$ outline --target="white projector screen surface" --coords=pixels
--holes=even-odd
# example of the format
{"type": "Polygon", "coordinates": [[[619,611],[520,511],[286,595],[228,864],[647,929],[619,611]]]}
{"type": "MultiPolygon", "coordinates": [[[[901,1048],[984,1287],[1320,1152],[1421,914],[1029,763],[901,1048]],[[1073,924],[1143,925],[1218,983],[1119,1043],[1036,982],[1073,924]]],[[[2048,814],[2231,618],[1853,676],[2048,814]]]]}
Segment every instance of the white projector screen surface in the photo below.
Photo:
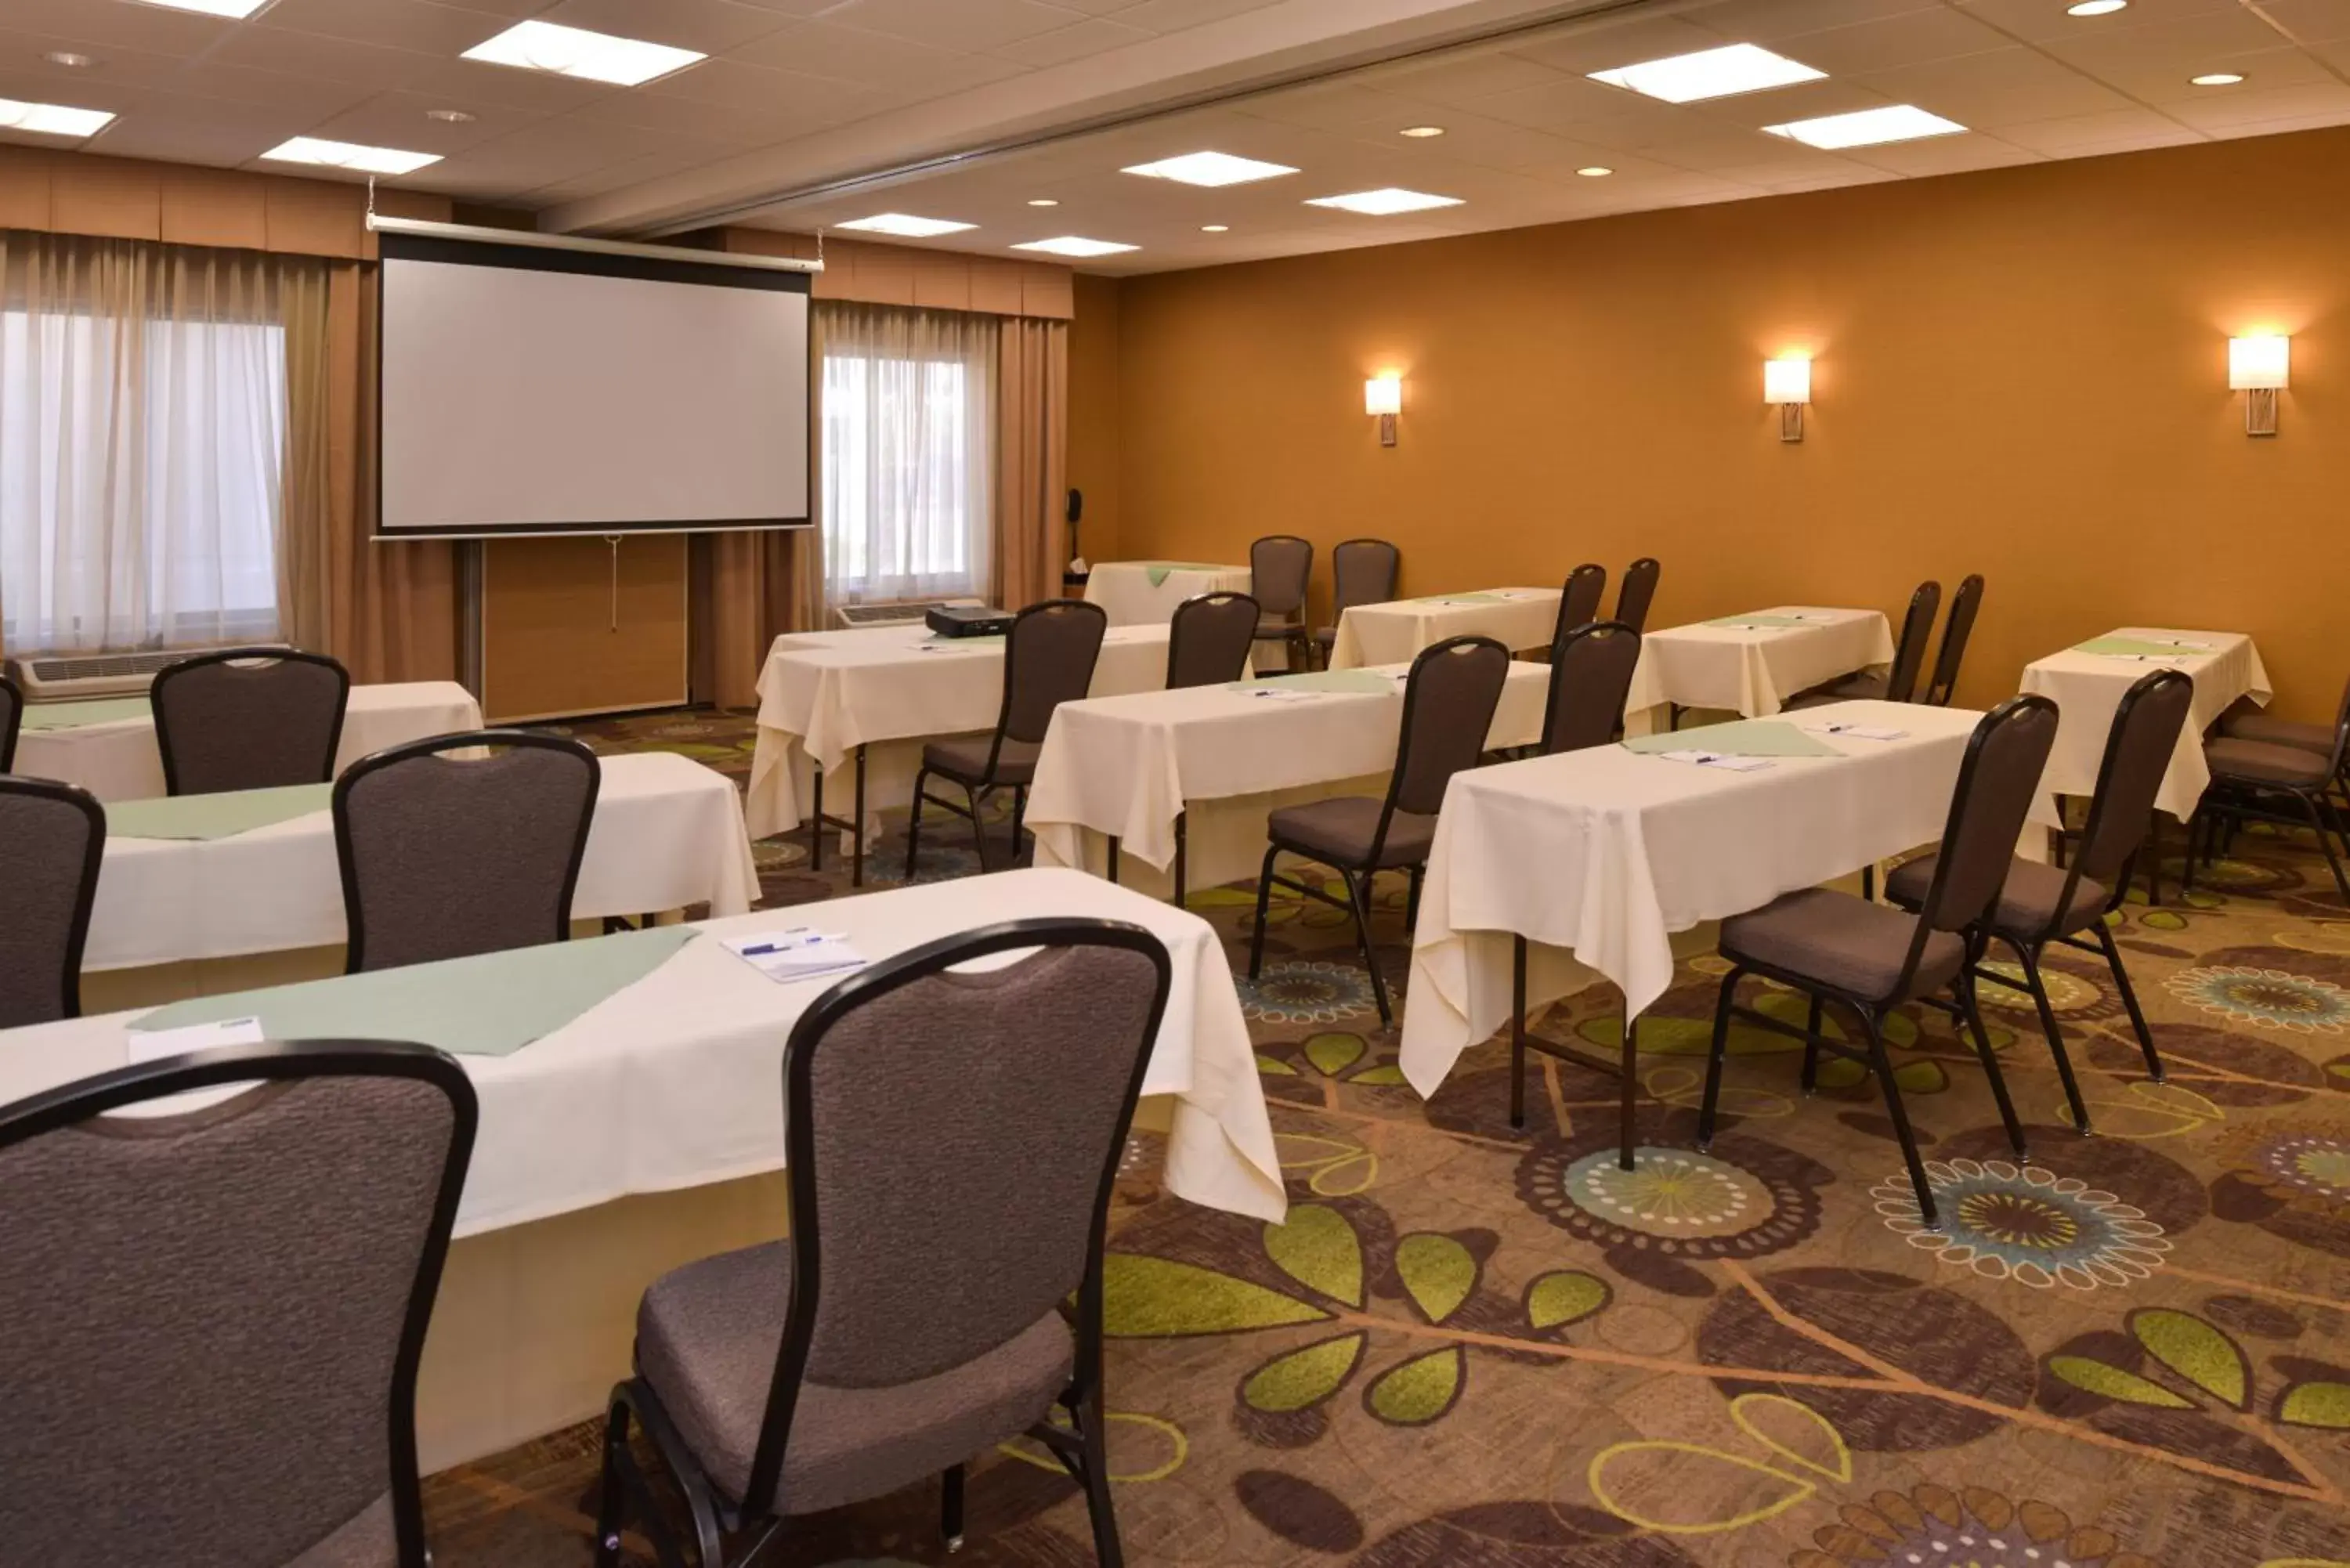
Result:
{"type": "Polygon", "coordinates": [[[387,237],[381,266],[380,534],[457,535],[708,529],[805,524],[807,519],[808,383],[806,278],[743,271],[740,284],[678,279],[727,275],[723,268],[617,263],[670,275],[614,275],[615,264],[536,252],[497,265],[442,257],[497,248],[439,242],[403,255],[387,237]]]}

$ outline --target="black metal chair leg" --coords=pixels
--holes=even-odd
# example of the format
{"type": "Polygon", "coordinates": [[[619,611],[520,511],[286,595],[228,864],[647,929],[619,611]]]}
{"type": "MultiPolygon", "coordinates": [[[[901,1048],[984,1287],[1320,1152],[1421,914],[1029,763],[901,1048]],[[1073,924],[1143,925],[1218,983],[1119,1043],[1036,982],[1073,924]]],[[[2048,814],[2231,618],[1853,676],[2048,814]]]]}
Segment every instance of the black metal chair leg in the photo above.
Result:
{"type": "Polygon", "coordinates": [[[964,1491],[965,1471],[963,1465],[954,1465],[942,1474],[941,1501],[941,1533],[948,1552],[961,1552],[964,1543],[964,1491]]]}
{"type": "Polygon", "coordinates": [[[867,809],[867,760],[865,745],[861,744],[857,748],[854,794],[855,827],[852,834],[852,887],[863,887],[866,853],[867,809]]]}
{"type": "Polygon", "coordinates": [[[1177,909],[1187,907],[1187,869],[1188,838],[1187,814],[1179,812],[1175,824],[1175,852],[1173,865],[1173,900],[1177,909]]]}
{"type": "Polygon", "coordinates": [[[1510,1121],[1513,1129],[1523,1129],[1524,1123],[1524,1076],[1526,1062],[1525,1026],[1527,991],[1528,943],[1523,935],[1513,935],[1513,1009],[1512,1013],[1510,1121]]]}
{"type": "Polygon", "coordinates": [[[1929,1181],[1887,1055],[1877,1018],[1863,1009],[1859,1015],[1867,1037],[1869,1057],[1895,1129],[1920,1209],[1922,1220],[1928,1229],[1938,1229],[1938,1214],[1929,1181]]]}
{"type": "Polygon", "coordinates": [[[1356,919],[1361,952],[1371,981],[1383,1031],[1392,1026],[1392,1013],[1381,969],[1375,951],[1370,926],[1371,914],[1368,897],[1373,872],[1365,869],[1358,878],[1354,873],[1341,869],[1341,876],[1347,886],[1356,919]]]}
{"type": "Polygon", "coordinates": [[[2150,907],[2159,907],[2161,903],[2161,815],[2158,812],[2151,815],[2147,834],[2146,856],[2148,887],[2148,902],[2150,907]]]}
{"type": "Polygon", "coordinates": [[[2350,905],[2350,874],[2346,874],[2341,858],[2318,811],[2314,796],[2296,790],[2294,794],[2327,861],[2340,896],[2345,905],[2350,905]]]}
{"type": "Polygon", "coordinates": [[[1110,885],[1117,886],[1119,882],[1121,841],[1118,835],[1107,836],[1107,876],[1110,885]]]}
{"type": "Polygon", "coordinates": [[[2182,898],[2193,893],[2199,847],[2203,846],[2210,832],[2206,812],[2199,805],[2185,826],[2186,854],[2181,880],[2182,898]]]}
{"type": "Polygon", "coordinates": [[[910,885],[915,877],[920,829],[928,774],[927,768],[918,768],[907,831],[907,851],[904,881],[910,885]]]}
{"type": "Polygon", "coordinates": [[[825,772],[819,763],[812,766],[812,812],[809,821],[811,870],[821,872],[823,867],[823,839],[827,828],[825,821],[824,800],[825,772]]]}
{"type": "Polygon", "coordinates": [[[1726,1049],[1727,1032],[1733,1004],[1735,987],[1743,971],[1734,966],[1723,978],[1718,994],[1716,1015],[1709,1051],[1708,1066],[1698,1131],[1698,1142],[1700,1152],[1708,1147],[1714,1135],[1717,1104],[1726,1049]]]}
{"type": "Polygon", "coordinates": [[[983,792],[976,786],[966,784],[964,787],[974,835],[975,850],[983,875],[990,871],[986,836],[981,812],[983,792]]]}
{"type": "Polygon", "coordinates": [[[1874,861],[1861,868],[1861,896],[1865,901],[1876,902],[1876,866],[1874,861]]]}
{"type": "Polygon", "coordinates": [[[2039,957],[2029,945],[2010,940],[2008,943],[2019,959],[2029,991],[2035,1004],[2077,1131],[2086,1137],[2092,1130],[2091,1122],[2040,969],[2039,957]]]}
{"type": "Polygon", "coordinates": [[[1619,1167],[1627,1172],[1636,1168],[1635,1148],[1637,1138],[1637,1104],[1640,1085],[1637,1067],[1637,1018],[1629,1012],[1628,998],[1623,1023],[1619,1090],[1619,1167]]]}
{"type": "Polygon", "coordinates": [[[1084,1400],[1082,1408],[1072,1411],[1082,1446],[1082,1464],[1088,1514],[1099,1568],[1123,1568],[1123,1559],[1114,1511],[1106,1441],[1106,1420],[1098,1386],[1084,1400]]]}
{"type": "Polygon", "coordinates": [[[1981,1017],[1976,983],[1970,970],[1962,970],[1954,989],[2011,1142],[2012,1149],[2019,1161],[2028,1158],[2027,1142],[1981,1017]]]}
{"type": "Polygon", "coordinates": [[[2165,1080],[2165,1071],[2116,944],[2108,927],[2100,919],[2095,929],[2141,1048],[2152,1080],[2158,1083],[2165,1080]]]}
{"type": "Polygon", "coordinates": [[[1012,824],[1011,854],[1011,864],[1015,869],[1018,866],[1024,847],[1024,834],[1025,802],[1025,785],[1015,785],[1014,789],[1014,809],[1012,824]]]}
{"type": "Polygon", "coordinates": [[[1815,994],[1810,997],[1806,1031],[1806,1041],[1801,1075],[1801,1088],[1806,1096],[1816,1094],[1818,1063],[1823,1037],[1823,1001],[1815,994]]]}
{"type": "Polygon", "coordinates": [[[626,1402],[614,1398],[609,1407],[604,1440],[603,1464],[595,1534],[594,1568],[619,1568],[622,1527],[625,1514],[625,1497],[620,1469],[627,1450],[629,1413],[626,1402]]]}
{"type": "Polygon", "coordinates": [[[1269,845],[1260,872],[1254,925],[1252,936],[1249,978],[1253,981],[1260,979],[1270,893],[1275,859],[1279,850],[1277,845],[1269,845]]]}

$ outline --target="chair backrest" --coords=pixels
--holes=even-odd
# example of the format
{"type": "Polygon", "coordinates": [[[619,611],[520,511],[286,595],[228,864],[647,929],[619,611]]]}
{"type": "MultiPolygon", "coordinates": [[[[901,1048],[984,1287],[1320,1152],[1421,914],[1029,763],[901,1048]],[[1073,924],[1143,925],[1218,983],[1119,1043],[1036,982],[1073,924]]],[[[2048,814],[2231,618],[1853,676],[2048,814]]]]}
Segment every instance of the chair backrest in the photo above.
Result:
{"type": "Polygon", "coordinates": [[[2074,858],[2064,894],[2054,908],[2060,923],[2071,908],[2074,888],[2084,877],[2108,886],[2116,907],[2129,885],[2129,866],[2149,834],[2155,802],[2192,706],[2193,680],[2176,669],[2152,671],[2126,691],[2115,712],[2078,853],[2074,858]]]}
{"type": "Polygon", "coordinates": [[[1251,546],[1252,593],[1265,616],[1284,618],[1301,618],[1310,583],[1314,547],[1310,541],[1293,535],[1274,535],[1258,538],[1251,546]]]}
{"type": "Polygon", "coordinates": [[[1962,580],[1951,599],[1940,646],[1923,701],[1932,705],[1948,706],[1951,701],[1971,629],[1977,618],[1984,587],[1984,577],[1980,574],[1970,574],[1962,580]]]}
{"type": "Polygon", "coordinates": [[[1605,567],[1592,562],[1575,566],[1565,583],[1552,640],[1554,651],[1571,631],[1597,621],[1607,577],[1605,567]]]}
{"type": "Polygon", "coordinates": [[[1193,597],[1178,605],[1170,619],[1166,685],[1169,690],[1228,683],[1243,678],[1262,611],[1257,599],[1238,592],[1218,592],[1193,597]]]}
{"type": "Polygon", "coordinates": [[[2057,706],[2043,696],[2023,695],[2008,700],[1980,721],[1970,737],[1960,770],[1931,882],[1918,912],[1917,932],[1907,961],[1913,972],[1930,932],[1958,930],[1984,918],[2000,894],[2057,731],[2057,706]]]}
{"type": "Polygon", "coordinates": [[[475,955],[567,939],[573,898],[600,784],[600,764],[592,751],[575,740],[514,730],[494,730],[434,737],[387,749],[354,763],[335,784],[332,805],[348,929],[348,970],[352,972],[475,955]],[[489,754],[452,755],[488,747],[489,754]]]}
{"type": "Polygon", "coordinates": [[[2350,683],[2346,683],[2337,709],[2334,742],[2327,777],[2337,776],[2343,772],[2346,756],[2350,756],[2350,683]]]}
{"type": "Polygon", "coordinates": [[[278,649],[224,649],[177,661],[156,673],[150,696],[167,793],[177,795],[325,783],[333,777],[350,681],[342,664],[324,655],[278,649]]]}
{"type": "Polygon", "coordinates": [[[15,752],[20,729],[24,702],[21,690],[15,680],[0,672],[0,775],[12,772],[15,752]]]}
{"type": "Polygon", "coordinates": [[[1160,940],[1138,926],[1094,919],[1048,918],[1007,922],[949,937],[868,968],[819,996],[793,1027],[782,1061],[793,1268],[790,1302],[746,1496],[773,1497],[802,1377],[836,1388],[895,1387],[962,1366],[1012,1340],[1076,1294],[1080,1367],[1098,1363],[1104,1232],[1114,1179],[1170,989],[1171,964],[1160,940]],[[1009,966],[959,971],[975,960],[1040,949],[1009,966]]]}
{"type": "Polygon", "coordinates": [[[1087,696],[1107,626],[1107,613],[1098,604],[1062,598],[1041,601],[1020,611],[1006,639],[1003,698],[989,773],[993,773],[994,755],[1005,739],[1029,743],[1043,742],[1054,711],[1061,702],[1081,700],[1087,696]]]}
{"type": "Polygon", "coordinates": [[[162,1548],[172,1561],[277,1568],[294,1561],[426,1565],[413,1413],[417,1368],[477,1123],[476,1096],[463,1070],[442,1054],[415,1045],[335,1042],[216,1051],[124,1068],[0,1110],[0,1258],[1,1382],[9,1411],[0,1428],[0,1532],[9,1561],[69,1568],[140,1562],[162,1548]],[[130,1116],[106,1114],[181,1093],[242,1084],[259,1085],[199,1109],[130,1116]]]}
{"type": "Polygon", "coordinates": [[[1497,639],[1465,635],[1437,642],[1416,656],[1407,680],[1397,758],[1378,836],[1383,844],[1388,819],[1398,811],[1419,815],[1436,815],[1453,774],[1476,765],[1486,746],[1493,718],[1513,660],[1508,649],[1497,639]]]}
{"type": "Polygon", "coordinates": [[[80,961],[103,855],[107,821],[96,798],[78,787],[52,781],[0,775],[0,881],[6,890],[0,897],[0,1029],[78,1016],[80,961]]]}
{"type": "Polygon", "coordinates": [[[1641,557],[1627,567],[1620,585],[1614,619],[1636,631],[1644,631],[1646,618],[1651,606],[1660,573],[1659,562],[1652,557],[1641,557]]]}
{"type": "Polygon", "coordinates": [[[1391,542],[1370,538],[1357,538],[1341,542],[1333,551],[1334,594],[1332,618],[1334,623],[1346,609],[1358,606],[1388,602],[1395,598],[1399,568],[1399,550],[1391,542]]]}
{"type": "Polygon", "coordinates": [[[1907,702],[1913,697],[1940,602],[1941,589],[1938,581],[1927,580],[1916,588],[1905,617],[1894,660],[1887,677],[1887,698],[1891,701],[1907,702]]]}
{"type": "Polygon", "coordinates": [[[1640,634],[1620,622],[1607,621],[1580,626],[1567,632],[1554,649],[1544,713],[1542,749],[1545,755],[1609,743],[1620,724],[1640,649],[1640,634]]]}

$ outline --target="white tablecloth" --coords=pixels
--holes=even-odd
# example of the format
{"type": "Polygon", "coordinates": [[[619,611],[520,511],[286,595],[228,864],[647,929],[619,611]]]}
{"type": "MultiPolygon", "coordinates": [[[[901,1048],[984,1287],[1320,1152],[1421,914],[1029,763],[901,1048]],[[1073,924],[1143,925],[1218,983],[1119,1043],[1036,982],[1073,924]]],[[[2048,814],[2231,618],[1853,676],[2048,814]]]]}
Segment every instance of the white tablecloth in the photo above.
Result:
{"type": "MultiPolygon", "coordinates": [[[[254,831],[209,841],[109,838],[85,952],[85,969],[100,970],[308,948],[343,942],[346,926],[331,815],[324,810],[254,831]]],[[[605,757],[596,813],[572,907],[576,918],[648,914],[706,901],[717,915],[749,910],[760,891],[737,791],[725,776],[675,753],[649,753],[605,757]]]]}
{"type": "MultiPolygon", "coordinates": [[[[1090,700],[1058,709],[1040,758],[1025,818],[1036,837],[1038,864],[1106,868],[1106,835],[1121,838],[1121,877],[1149,888],[1167,886],[1143,870],[1169,871],[1174,853],[1176,817],[1186,813],[1186,881],[1195,888],[1254,878],[1266,848],[1266,816],[1281,806],[1341,794],[1382,793],[1397,751],[1405,663],[1378,668],[1395,685],[1389,695],[1327,691],[1301,701],[1274,701],[1221,685],[1090,700]]],[[[1523,745],[1540,738],[1549,666],[1514,660],[1488,738],[1492,747],[1523,745]]]]}
{"type": "Polygon", "coordinates": [[[2190,817],[2210,780],[2202,750],[2204,732],[2234,702],[2247,697],[2264,706],[2272,695],[2265,668],[2251,638],[2241,634],[2125,627],[2105,636],[2136,639],[2182,639],[2211,645],[2209,652],[2186,652],[2173,659],[2107,656],[2068,649],[2036,660],[2025,667],[2020,690],[2046,696],[2059,704],[2061,722],[2044,782],[2050,792],[2078,796],[2093,795],[2115,713],[2127,689],[2152,670],[2168,665],[2190,676],[2195,696],[2156,801],[2158,808],[2182,823],[2190,817]]]}
{"type": "Polygon", "coordinates": [[[1558,588],[1508,587],[1357,607],[1342,613],[1329,662],[1333,670],[1409,661],[1423,649],[1453,636],[1480,635],[1494,638],[1513,651],[1549,647],[1553,639],[1562,592],[1558,588]]]}
{"type": "MultiPolygon", "coordinates": [[[[588,1208],[627,1195],[672,1190],[780,1168],[784,1163],[780,1060],[792,1024],[829,982],[775,983],[709,939],[691,942],[659,970],[512,1055],[461,1057],[481,1096],[480,1131],[458,1217],[457,1234],[469,1235],[588,1208]]],[[[1168,943],[1174,981],[1142,1093],[1179,1096],[1165,1169],[1168,1189],[1193,1201],[1278,1221],[1285,1208],[1277,1157],[1247,1031],[1220,939],[1205,920],[1078,873],[1041,868],[831,900],[821,909],[825,928],[846,934],[863,956],[875,961],[958,931],[1025,916],[1105,916],[1143,925],[1168,943]]],[[[0,1104],[123,1064],[130,1013],[0,1032],[0,1104]]],[[[783,910],[709,922],[715,936],[748,934],[796,923],[783,910]]]]}
{"type": "Polygon", "coordinates": [[[1186,599],[1211,592],[1250,592],[1253,577],[1246,566],[1219,566],[1198,563],[1133,561],[1098,564],[1090,567],[1084,596],[1087,601],[1103,606],[1112,627],[1169,623],[1176,607],[1186,599]],[[1153,572],[1163,574],[1157,583],[1152,580],[1153,572]]]}
{"type": "MultiPolygon", "coordinates": [[[[23,730],[13,765],[16,774],[75,784],[104,801],[151,800],[167,793],[151,717],[144,716],[68,730],[23,730]]],[[[372,753],[411,741],[482,728],[482,714],[473,696],[455,682],[437,681],[355,686],[351,688],[335,766],[337,774],[372,753]]]]}
{"type": "MultiPolygon", "coordinates": [[[[993,729],[1001,710],[1004,644],[1001,639],[972,640],[967,646],[938,641],[920,625],[788,635],[775,639],[757,687],[761,699],[746,815],[754,838],[795,829],[803,820],[812,763],[827,771],[827,813],[844,816],[850,807],[853,776],[842,767],[859,745],[872,745],[868,760],[868,813],[909,803],[920,744],[885,748],[877,742],[912,742],[993,729]]],[[[1090,691],[1096,697],[1163,688],[1169,628],[1161,624],[1113,627],[1104,639],[1090,691]]]]}
{"type": "Polygon", "coordinates": [[[1529,1006],[1575,992],[1600,975],[1617,983],[1636,1015],[1669,989],[1674,970],[1672,933],[1761,907],[1782,894],[1819,884],[1939,838],[1969,736],[1982,715],[1966,711],[1864,701],[1805,711],[1803,724],[1846,722],[1905,730],[1905,738],[1889,742],[1820,736],[1843,757],[1782,758],[1753,773],[1698,766],[1609,746],[1459,774],[1450,785],[1426,873],[1403,1025],[1399,1065],[1422,1096],[1432,1095],[1462,1051],[1488,1038],[1511,1014],[1513,933],[1534,942],[1529,967],[1529,1006]]]}
{"type": "Polygon", "coordinates": [[[1881,611],[1798,606],[1751,612],[1759,617],[1804,617],[1807,625],[1745,628],[1697,623],[1645,633],[1627,708],[1631,714],[1670,703],[1688,708],[1731,711],[1751,718],[1775,714],[1794,694],[1842,676],[1891,663],[1896,651],[1887,618],[1881,611]]]}

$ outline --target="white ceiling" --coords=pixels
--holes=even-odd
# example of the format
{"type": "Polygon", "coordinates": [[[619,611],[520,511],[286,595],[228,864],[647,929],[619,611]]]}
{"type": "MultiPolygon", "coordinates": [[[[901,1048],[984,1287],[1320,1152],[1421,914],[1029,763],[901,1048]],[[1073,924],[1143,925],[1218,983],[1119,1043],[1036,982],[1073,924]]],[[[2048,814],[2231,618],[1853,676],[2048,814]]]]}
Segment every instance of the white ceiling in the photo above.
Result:
{"type": "Polygon", "coordinates": [[[2058,0],[1659,0],[1499,40],[1392,59],[1482,30],[1592,8],[1603,0],[283,0],[240,23],[122,0],[7,0],[0,8],[0,96],[112,109],[122,117],[86,145],[91,151],[240,167],[294,134],[436,151],[446,159],[398,184],[542,209],[542,226],[604,231],[669,229],[758,207],[753,221],[801,231],[892,209],[981,225],[932,245],[971,251],[1069,233],[1141,245],[1088,269],[1148,271],[2350,122],[2350,0],[2136,0],[2115,16],[2074,19],[2058,0]],[[458,54],[525,15],[703,50],[713,58],[639,89],[622,89],[461,60],[458,54]],[[1734,41],[1758,42],[1829,73],[1826,80],[1675,108],[1587,80],[1585,72],[1734,41]],[[1761,133],[1761,125],[1894,102],[1911,102],[1971,127],[1961,136],[1832,155],[1761,133]],[[1122,175],[1121,166],[1205,148],[1298,166],[1302,174],[1218,192],[1122,175]],[[1378,220],[1304,206],[1305,198],[1391,183],[1462,198],[1462,206],[1378,220]],[[962,151],[1024,147],[831,196],[759,206],[763,200],[962,151]],[[1255,83],[1385,59],[1303,85],[1247,92],[1255,83]],[[2198,89],[2189,77],[2240,71],[2241,86],[2198,89]],[[1411,141],[1395,133],[1415,123],[1445,126],[1443,138],[1411,141]],[[96,57],[80,71],[44,60],[60,49],[96,57]],[[1215,106],[1151,116],[1151,109],[1210,95],[1215,106]],[[473,112],[462,126],[427,119],[431,108],[473,112]],[[1116,115],[1119,129],[1060,135],[1116,115]]]}

